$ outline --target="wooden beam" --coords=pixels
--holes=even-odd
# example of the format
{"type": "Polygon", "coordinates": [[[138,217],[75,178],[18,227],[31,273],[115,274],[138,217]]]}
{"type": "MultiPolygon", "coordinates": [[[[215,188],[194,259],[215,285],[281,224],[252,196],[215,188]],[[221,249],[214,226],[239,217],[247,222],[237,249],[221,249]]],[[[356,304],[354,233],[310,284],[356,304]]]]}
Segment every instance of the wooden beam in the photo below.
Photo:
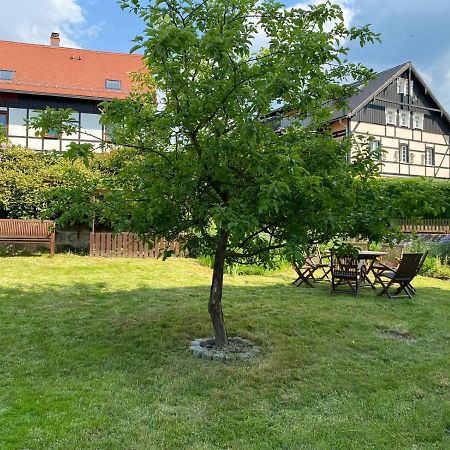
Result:
{"type": "MultiPolygon", "coordinates": [[[[402,106],[411,106],[407,103],[405,103],[379,97],[375,97],[374,100],[376,100],[381,101],[386,103],[390,103],[402,106]]],[[[410,107],[414,108],[431,111],[439,112],[443,115],[443,110],[434,108],[420,106],[418,105],[413,105],[410,107]]]]}

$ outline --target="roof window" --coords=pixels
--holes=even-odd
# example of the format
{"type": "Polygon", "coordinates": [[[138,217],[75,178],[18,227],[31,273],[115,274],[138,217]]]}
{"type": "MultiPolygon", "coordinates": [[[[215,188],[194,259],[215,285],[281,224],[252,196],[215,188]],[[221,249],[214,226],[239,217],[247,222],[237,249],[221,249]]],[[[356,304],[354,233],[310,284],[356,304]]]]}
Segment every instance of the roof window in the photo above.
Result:
{"type": "Polygon", "coordinates": [[[0,80],[11,80],[14,78],[15,72],[11,70],[8,70],[0,69],[0,80]]]}
{"type": "Polygon", "coordinates": [[[121,81],[119,80],[113,80],[107,79],[106,82],[106,89],[117,90],[121,90],[121,81]]]}

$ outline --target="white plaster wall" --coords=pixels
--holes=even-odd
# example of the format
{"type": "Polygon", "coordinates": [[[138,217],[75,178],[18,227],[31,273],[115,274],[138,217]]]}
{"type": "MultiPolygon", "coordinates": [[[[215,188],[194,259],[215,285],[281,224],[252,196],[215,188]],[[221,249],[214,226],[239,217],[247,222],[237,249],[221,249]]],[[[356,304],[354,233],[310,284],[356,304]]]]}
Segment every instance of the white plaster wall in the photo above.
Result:
{"type": "Polygon", "coordinates": [[[412,140],[413,135],[412,134],[412,130],[405,128],[403,128],[397,127],[396,132],[396,136],[399,138],[407,140],[412,140]]]}
{"type": "Polygon", "coordinates": [[[386,126],[386,136],[391,137],[395,137],[396,135],[396,131],[394,126],[386,126]]]}
{"type": "Polygon", "coordinates": [[[413,130],[413,139],[417,141],[422,141],[422,131],[418,130],[413,130]]]}
{"type": "Polygon", "coordinates": [[[414,150],[418,151],[425,152],[426,145],[427,144],[423,142],[411,141],[410,140],[409,145],[410,150],[414,150]]]}
{"type": "Polygon", "coordinates": [[[26,138],[9,138],[9,141],[14,145],[19,145],[23,147],[26,147],[26,138]]]}
{"type": "Polygon", "coordinates": [[[355,121],[351,121],[350,126],[356,135],[363,134],[361,131],[367,132],[376,139],[380,140],[384,153],[382,157],[383,165],[381,173],[388,173],[404,175],[430,176],[434,177],[437,166],[442,165],[437,175],[440,178],[449,178],[450,170],[450,157],[447,143],[445,142],[450,138],[441,135],[437,135],[416,130],[391,126],[383,126],[361,123],[355,121]],[[410,163],[402,163],[399,170],[399,148],[402,143],[408,145],[410,152],[410,163]],[[425,167],[425,151],[427,147],[433,147],[435,150],[435,166],[425,167]]]}
{"type": "Polygon", "coordinates": [[[41,138],[29,138],[28,141],[28,147],[31,149],[38,150],[42,150],[43,147],[42,140],[41,138]]]}
{"type": "Polygon", "coordinates": [[[446,145],[446,141],[443,135],[436,134],[423,132],[422,135],[422,137],[423,141],[431,143],[440,144],[446,145]]]}
{"type": "Polygon", "coordinates": [[[424,176],[426,175],[425,170],[425,166],[411,166],[410,169],[410,173],[411,175],[424,176]]]}
{"type": "Polygon", "coordinates": [[[44,139],[44,150],[49,151],[59,151],[60,149],[60,140],[58,139],[44,139]]]}
{"type": "Polygon", "coordinates": [[[352,132],[356,134],[365,134],[374,135],[380,136],[385,134],[385,127],[380,125],[371,124],[360,122],[360,123],[353,121],[352,122],[352,132]]]}

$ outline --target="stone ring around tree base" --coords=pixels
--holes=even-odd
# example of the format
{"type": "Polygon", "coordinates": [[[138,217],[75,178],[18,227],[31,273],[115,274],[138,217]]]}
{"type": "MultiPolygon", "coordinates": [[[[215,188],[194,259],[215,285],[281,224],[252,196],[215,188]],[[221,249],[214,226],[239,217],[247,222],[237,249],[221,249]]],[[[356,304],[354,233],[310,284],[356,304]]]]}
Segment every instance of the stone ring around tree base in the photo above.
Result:
{"type": "Polygon", "coordinates": [[[260,347],[250,340],[238,337],[234,337],[228,338],[229,345],[222,348],[215,346],[214,338],[210,337],[193,340],[190,344],[190,350],[194,356],[207,360],[222,361],[222,362],[239,360],[246,361],[253,359],[261,352],[261,347],[260,347]]]}

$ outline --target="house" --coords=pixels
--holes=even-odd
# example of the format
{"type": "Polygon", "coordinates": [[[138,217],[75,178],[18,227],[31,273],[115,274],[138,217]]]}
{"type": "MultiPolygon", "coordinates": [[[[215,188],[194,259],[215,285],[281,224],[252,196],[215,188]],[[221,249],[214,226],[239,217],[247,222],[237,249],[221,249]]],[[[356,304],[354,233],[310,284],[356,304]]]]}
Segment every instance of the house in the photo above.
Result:
{"type": "MultiPolygon", "coordinates": [[[[330,126],[334,137],[339,139],[345,136],[373,136],[371,144],[373,149],[382,146],[381,176],[424,176],[445,179],[450,179],[450,117],[412,64],[408,62],[379,73],[366,85],[361,85],[357,93],[346,100],[347,105],[346,109],[332,112],[330,126]]],[[[274,128],[288,126],[295,119],[295,115],[273,114],[268,118],[274,128]]],[[[351,162],[352,155],[348,155],[351,162]]]]}
{"type": "Polygon", "coordinates": [[[135,55],[60,47],[60,39],[58,33],[51,33],[50,45],[39,45],[4,41],[0,41],[0,123],[3,127],[10,142],[37,150],[52,150],[63,151],[71,141],[96,143],[107,138],[107,133],[99,121],[99,103],[113,99],[124,99],[132,90],[132,78],[130,74],[143,69],[141,55],[135,55]],[[73,117],[80,127],[82,132],[69,136],[60,136],[50,132],[44,139],[35,136],[34,130],[26,128],[25,121],[38,113],[34,111],[47,108],[71,108],[76,112],[73,117]]]}

